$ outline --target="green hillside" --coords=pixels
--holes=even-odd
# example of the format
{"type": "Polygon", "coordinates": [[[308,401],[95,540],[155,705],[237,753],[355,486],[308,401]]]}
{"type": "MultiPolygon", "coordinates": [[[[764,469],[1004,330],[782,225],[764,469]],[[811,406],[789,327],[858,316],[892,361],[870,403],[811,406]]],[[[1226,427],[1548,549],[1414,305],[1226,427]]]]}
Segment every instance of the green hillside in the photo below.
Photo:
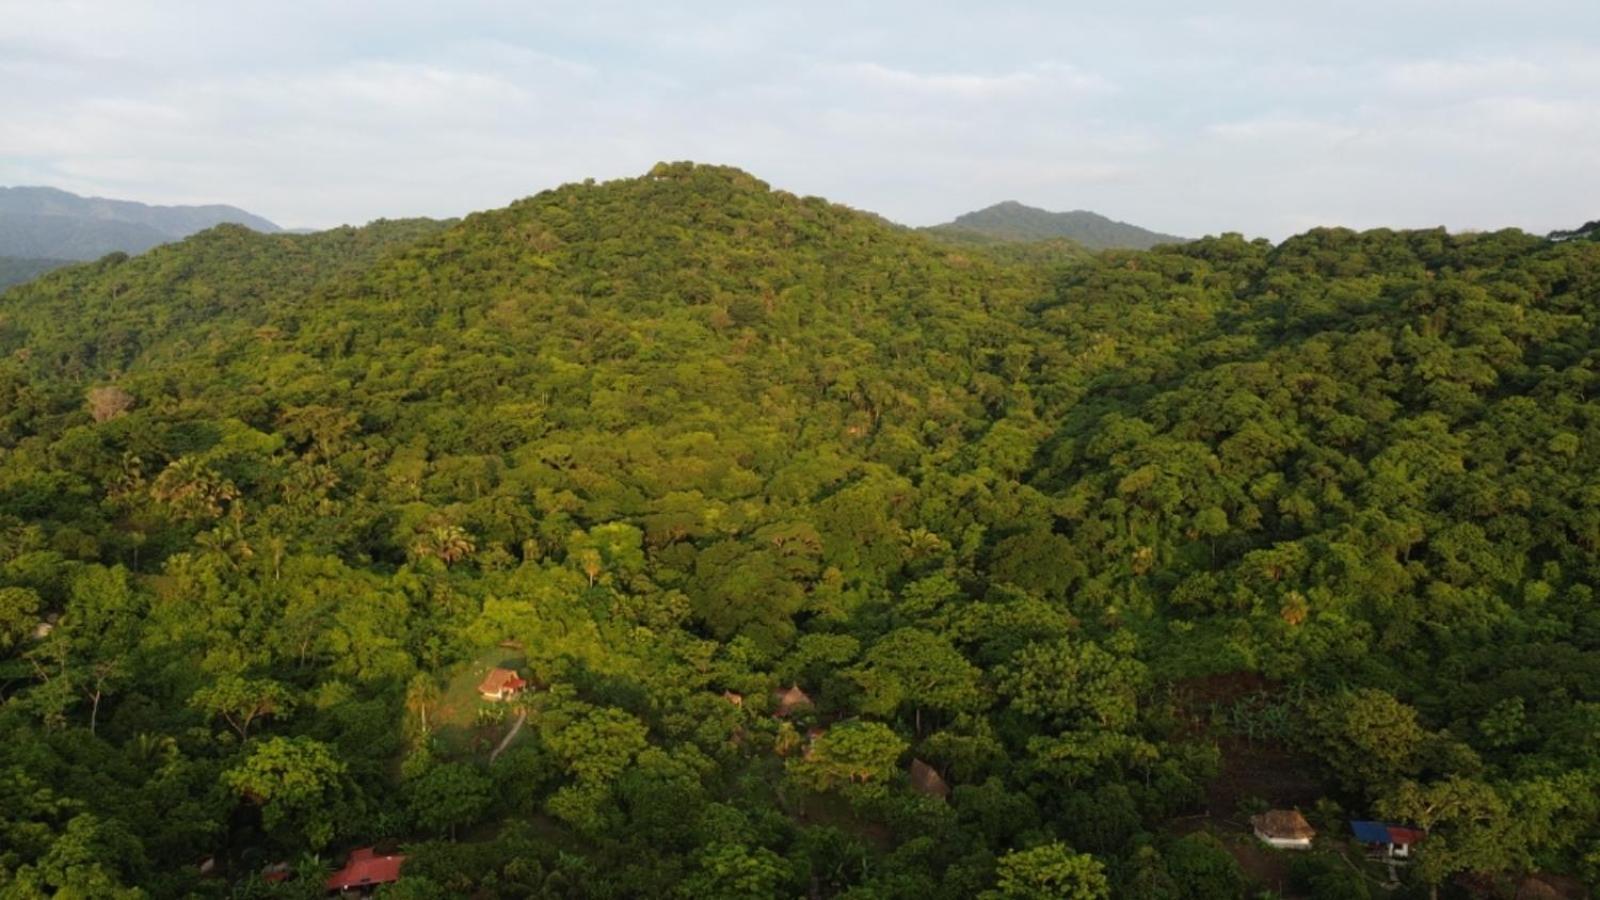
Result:
{"type": "Polygon", "coordinates": [[[1257,897],[1378,897],[1389,874],[1344,841],[1348,817],[1392,820],[1429,831],[1397,897],[1546,875],[1600,880],[1600,564],[1600,409],[1594,398],[1600,244],[1499,234],[1317,230],[1274,246],[1229,235],[1146,251],[996,250],[906,230],[726,168],[673,163],[633,180],[571,185],[455,222],[398,221],[297,237],[222,226],[145,254],[61,269],[0,296],[0,897],[320,897],[321,881],[354,846],[407,854],[394,897],[1257,897]],[[1239,824],[1266,807],[1299,807],[1323,834],[1311,854],[1270,854],[1239,824]],[[514,666],[535,688],[503,705],[476,697],[489,666],[514,666]],[[941,775],[948,798],[915,789],[913,760],[941,775]],[[775,692],[795,685],[812,700],[781,716],[775,692]],[[269,885],[261,870],[282,860],[296,877],[269,885]]]}
{"type": "Polygon", "coordinates": [[[1090,250],[1123,249],[1150,249],[1158,245],[1182,243],[1189,239],[1152,231],[1087,211],[1052,212],[1024,205],[1015,201],[1006,201],[983,209],[961,215],[951,222],[925,229],[928,233],[958,239],[981,242],[1045,241],[1064,238],[1090,250]]]}

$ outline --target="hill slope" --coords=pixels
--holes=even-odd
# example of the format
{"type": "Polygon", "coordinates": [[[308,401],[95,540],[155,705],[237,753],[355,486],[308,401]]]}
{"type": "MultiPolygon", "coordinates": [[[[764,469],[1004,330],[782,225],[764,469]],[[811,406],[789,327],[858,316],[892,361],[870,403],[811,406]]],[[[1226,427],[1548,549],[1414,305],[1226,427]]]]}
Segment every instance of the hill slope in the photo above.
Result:
{"type": "Polygon", "coordinates": [[[961,215],[951,222],[927,229],[945,234],[1008,241],[1039,241],[1063,237],[1091,250],[1116,249],[1147,249],[1162,244],[1181,243],[1189,239],[1155,232],[1087,211],[1052,212],[1024,205],[1015,201],[1007,201],[983,209],[961,215]]]}
{"type": "Polygon", "coordinates": [[[1231,236],[1088,258],[971,252],[725,168],[678,163],[634,179],[567,186],[453,223],[397,222],[299,237],[221,226],[145,254],[56,271],[0,296],[0,891],[20,895],[254,895],[264,862],[391,842],[406,847],[405,892],[417,896],[977,896],[996,886],[1034,896],[1246,896],[1265,890],[1362,897],[1369,883],[1339,821],[1282,883],[1249,883],[1235,856],[1259,863],[1236,823],[1241,803],[1342,810],[1427,828],[1422,863],[1400,872],[1417,896],[1461,873],[1516,879],[1537,866],[1592,883],[1600,822],[1600,615],[1596,611],[1600,402],[1595,401],[1600,244],[1500,234],[1318,230],[1275,246],[1231,236]],[[539,687],[507,709],[472,693],[489,666],[513,666],[539,687]],[[910,780],[913,759],[932,767],[953,789],[926,796],[910,780]],[[778,711],[773,692],[798,686],[813,703],[778,711]],[[526,724],[491,765],[511,720],[526,724]]]}

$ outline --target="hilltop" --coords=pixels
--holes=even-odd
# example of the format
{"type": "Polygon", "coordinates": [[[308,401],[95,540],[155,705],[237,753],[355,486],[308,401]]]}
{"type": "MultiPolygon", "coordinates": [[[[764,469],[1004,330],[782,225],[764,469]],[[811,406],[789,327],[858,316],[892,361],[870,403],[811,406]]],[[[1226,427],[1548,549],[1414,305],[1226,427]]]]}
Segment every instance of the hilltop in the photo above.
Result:
{"type": "Polygon", "coordinates": [[[1161,244],[1182,243],[1190,239],[1159,233],[1111,219],[1090,211],[1051,212],[1012,201],[1006,201],[983,209],[961,215],[951,222],[931,227],[928,231],[951,236],[999,241],[1040,241],[1054,239],[1066,239],[1091,250],[1118,249],[1148,249],[1161,244]]]}

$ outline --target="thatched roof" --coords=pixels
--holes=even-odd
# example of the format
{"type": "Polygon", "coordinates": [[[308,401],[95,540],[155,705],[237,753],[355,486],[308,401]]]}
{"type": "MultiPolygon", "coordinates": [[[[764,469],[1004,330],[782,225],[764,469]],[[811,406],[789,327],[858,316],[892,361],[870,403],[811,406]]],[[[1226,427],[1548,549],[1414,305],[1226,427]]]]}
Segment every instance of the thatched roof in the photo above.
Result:
{"type": "Polygon", "coordinates": [[[948,797],[950,790],[948,784],[932,766],[918,759],[912,759],[909,768],[909,773],[912,786],[921,793],[932,796],[948,797]]]}
{"type": "Polygon", "coordinates": [[[1288,840],[1312,839],[1315,835],[1315,830],[1298,810],[1272,810],[1251,817],[1251,825],[1258,833],[1269,838],[1288,840]]]}
{"type": "Polygon", "coordinates": [[[782,717],[787,716],[801,709],[809,709],[815,705],[809,696],[801,689],[796,684],[786,689],[781,689],[774,692],[774,699],[776,707],[774,715],[782,717]]]}

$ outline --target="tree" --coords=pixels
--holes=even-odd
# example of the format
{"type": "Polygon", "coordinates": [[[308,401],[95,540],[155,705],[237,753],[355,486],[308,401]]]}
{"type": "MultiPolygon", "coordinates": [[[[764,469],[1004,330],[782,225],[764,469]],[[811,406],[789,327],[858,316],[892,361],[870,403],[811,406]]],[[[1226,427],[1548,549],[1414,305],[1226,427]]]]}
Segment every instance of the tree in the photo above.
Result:
{"type": "Polygon", "coordinates": [[[789,760],[788,766],[791,776],[803,786],[816,791],[825,791],[841,785],[850,784],[879,788],[891,778],[897,769],[898,759],[909,745],[884,724],[872,722],[852,721],[835,725],[816,737],[801,757],[789,760]]]}
{"type": "Polygon", "coordinates": [[[182,521],[196,521],[220,517],[230,503],[238,499],[241,493],[232,482],[195,457],[183,457],[171,463],[151,484],[149,489],[152,499],[168,508],[174,517],[182,521]]]}
{"type": "Polygon", "coordinates": [[[407,710],[419,717],[420,733],[425,737],[430,733],[428,718],[428,711],[439,703],[441,696],[441,691],[437,680],[430,674],[420,671],[408,681],[405,701],[407,710]]]}
{"type": "Polygon", "coordinates": [[[1499,792],[1488,783],[1454,775],[1446,780],[1425,784],[1407,780],[1378,802],[1379,812],[1396,820],[1414,823],[1429,834],[1418,847],[1417,871],[1436,896],[1438,886],[1460,871],[1495,873],[1514,868],[1525,870],[1531,866],[1527,845],[1516,835],[1516,824],[1499,792]]]}
{"type": "Polygon", "coordinates": [[[260,717],[269,715],[285,716],[293,710],[295,703],[293,695],[284,685],[269,679],[248,679],[235,675],[225,675],[214,679],[212,683],[196,691],[190,698],[189,705],[213,717],[220,716],[239,736],[242,741],[248,741],[251,726],[260,717]]]}
{"type": "Polygon", "coordinates": [[[996,886],[982,894],[983,900],[1105,900],[1111,896],[1111,888],[1103,865],[1091,855],[1076,853],[1062,843],[1050,843],[1027,850],[1008,852],[998,860],[996,886]]]}
{"type": "Polygon", "coordinates": [[[876,642],[867,653],[864,662],[848,674],[864,691],[863,712],[891,716],[907,705],[915,711],[917,733],[921,734],[921,709],[926,708],[947,712],[956,712],[977,708],[982,701],[979,685],[980,673],[947,639],[928,631],[909,627],[895,630],[876,642]]]}
{"type": "Polygon", "coordinates": [[[678,887],[677,893],[684,898],[715,900],[755,900],[783,895],[782,888],[794,878],[791,868],[780,856],[765,848],[751,848],[738,844],[712,843],[699,852],[695,870],[678,887]]]}
{"type": "Polygon", "coordinates": [[[438,559],[447,566],[451,566],[472,556],[477,550],[476,542],[472,535],[460,526],[452,524],[436,524],[422,530],[412,545],[412,552],[416,557],[438,559]]]}
{"type": "Polygon", "coordinates": [[[465,763],[454,762],[435,765],[406,784],[407,801],[414,821],[422,828],[436,832],[448,832],[453,840],[458,827],[473,824],[487,809],[490,802],[491,780],[476,767],[465,763]]]}
{"type": "Polygon", "coordinates": [[[1247,886],[1246,878],[1232,854],[1213,836],[1204,831],[1175,840],[1169,847],[1165,855],[1166,867],[1175,883],[1184,886],[1184,896],[1196,900],[1233,900],[1243,895],[1247,886]]]}
{"type": "Polygon", "coordinates": [[[604,784],[615,779],[648,744],[646,725],[619,708],[597,707],[574,701],[566,701],[546,708],[539,717],[538,726],[545,744],[561,762],[566,771],[583,783],[604,784]]]}
{"type": "Polygon", "coordinates": [[[348,768],[328,745],[305,737],[274,737],[254,744],[242,762],[223,773],[223,782],[244,800],[262,809],[263,824],[289,846],[302,845],[320,850],[332,840],[343,814],[345,801],[343,781],[348,768]]]}
{"type": "Polygon", "coordinates": [[[1129,728],[1138,714],[1138,696],[1148,680],[1148,672],[1139,661],[1113,654],[1092,641],[1063,638],[1053,642],[1035,642],[1023,648],[999,673],[999,688],[1019,711],[1058,726],[1092,727],[1119,730],[1129,728]]]}
{"type": "Polygon", "coordinates": [[[28,638],[34,630],[38,622],[39,598],[35,591],[21,587],[0,587],[0,651],[9,650],[28,638]]]}
{"type": "Polygon", "coordinates": [[[1414,772],[1427,735],[1418,721],[1416,711],[1384,691],[1373,688],[1363,688],[1331,695],[1314,702],[1308,710],[1312,748],[1350,789],[1376,794],[1403,776],[1414,772]]]}

